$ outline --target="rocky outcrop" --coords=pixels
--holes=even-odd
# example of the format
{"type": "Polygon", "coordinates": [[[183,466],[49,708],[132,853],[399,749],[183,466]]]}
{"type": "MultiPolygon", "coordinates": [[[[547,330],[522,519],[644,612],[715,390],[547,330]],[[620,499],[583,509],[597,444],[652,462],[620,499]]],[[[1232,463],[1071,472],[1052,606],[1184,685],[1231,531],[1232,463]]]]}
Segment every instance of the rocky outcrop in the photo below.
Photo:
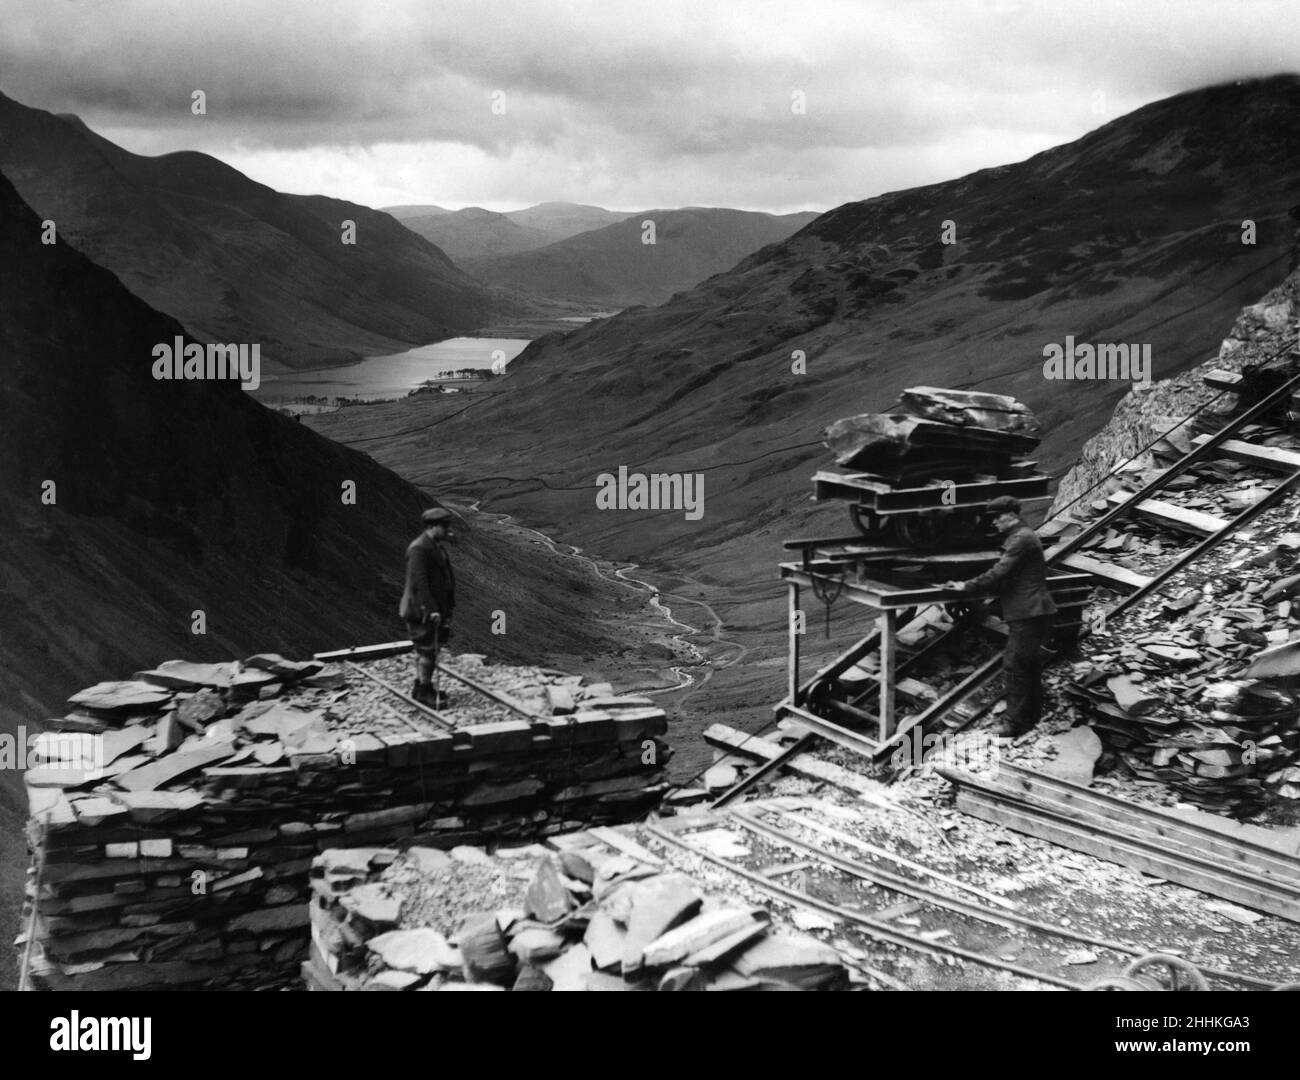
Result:
{"type": "MultiPolygon", "coordinates": [[[[1135,387],[1121,400],[1104,429],[1086,443],[1075,466],[1063,477],[1049,515],[1053,516],[1086,498],[1102,498],[1116,487],[1107,485],[1105,478],[1131,459],[1137,467],[1149,467],[1152,461],[1149,451],[1178,421],[1225,398],[1230,405],[1234,396],[1205,386],[1202,378],[1212,368],[1233,372],[1285,356],[1295,338],[1300,308],[1300,269],[1293,269],[1281,284],[1270,290],[1260,301],[1242,309],[1213,359],[1145,389],[1135,387]]],[[[1300,241],[1296,242],[1294,263],[1300,255],[1300,241]]]]}

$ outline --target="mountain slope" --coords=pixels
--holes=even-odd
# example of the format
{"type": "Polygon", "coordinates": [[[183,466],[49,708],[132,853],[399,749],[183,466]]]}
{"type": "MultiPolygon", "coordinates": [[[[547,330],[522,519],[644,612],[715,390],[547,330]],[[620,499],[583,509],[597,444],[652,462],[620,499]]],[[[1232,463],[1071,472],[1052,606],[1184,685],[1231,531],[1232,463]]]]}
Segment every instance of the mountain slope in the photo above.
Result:
{"type": "MultiPolygon", "coordinates": [[[[444,459],[444,479],[492,496],[487,504],[613,558],[638,562],[669,592],[712,604],[728,636],[750,646],[749,659],[715,674],[685,710],[727,709],[736,725],[764,720],[780,689],[783,595],[776,573],[784,539],[852,532],[843,504],[810,504],[810,473],[831,462],[820,433],[836,417],[890,408],[903,387],[919,384],[975,388],[1017,396],[1043,420],[1042,467],[1059,476],[1131,384],[1121,382],[1044,380],[1043,347],[1065,341],[1151,343],[1155,378],[1172,375],[1211,355],[1239,310],[1286,273],[1292,224],[1286,213],[1300,194],[1300,78],[1288,76],[1202,90],[1156,103],[1024,162],[843,206],[658,308],[628,311],[561,337],[540,338],[513,362],[499,394],[458,417],[445,402],[369,413],[363,433],[346,414],[319,417],[312,425],[344,441],[364,433],[375,457],[404,474],[435,445],[444,459]],[[705,480],[703,517],[691,521],[680,511],[598,510],[597,476],[623,466],[645,472],[700,472],[705,480]],[[483,464],[481,433],[492,431],[493,461],[483,464]],[[1256,224],[1256,244],[1242,244],[1244,219],[1256,224]],[[945,221],[955,222],[957,244],[941,244],[945,221]]],[[[820,624],[821,606],[809,600],[813,625],[820,624]]],[[[846,606],[835,608],[838,634],[846,606]]]]}
{"type": "Polygon", "coordinates": [[[763,246],[785,238],[815,218],[811,213],[778,216],[737,210],[692,207],[679,210],[651,210],[525,253],[463,259],[461,265],[484,281],[538,295],[618,306],[660,303],[677,292],[731,267],[763,246]],[[646,243],[646,221],[654,221],[654,243],[646,243]]]}
{"type": "Polygon", "coordinates": [[[432,204],[406,204],[379,208],[384,212],[389,214],[400,221],[405,221],[410,218],[450,214],[451,210],[432,204]]]}
{"type": "Polygon", "coordinates": [[[459,270],[441,251],[379,211],[332,198],[282,194],[201,153],[183,152],[151,158],[134,155],[93,133],[79,119],[28,108],[0,94],[0,167],[39,216],[55,221],[59,237],[113,272],[145,302],[176,317],[202,341],[261,343],[263,356],[296,368],[345,361],[442,339],[480,326],[495,315],[501,302],[459,270]],[[343,244],[342,221],[356,223],[356,244],[343,244]]]}
{"type": "Polygon", "coordinates": [[[429,240],[455,260],[515,253],[541,247],[551,242],[553,237],[542,231],[518,224],[508,216],[476,207],[470,207],[458,211],[408,216],[400,219],[403,225],[429,240]]]}
{"type": "MultiPolygon", "coordinates": [[[[116,679],[169,657],[221,661],[273,649],[295,658],[323,649],[404,637],[397,615],[406,543],[418,532],[418,514],[430,499],[362,453],[343,448],[259,405],[232,382],[155,381],[151,347],[185,332],[177,321],[154,310],[67,243],[42,245],[40,219],[0,174],[0,737],[66,710],[67,695],[102,679],[116,679]],[[203,612],[206,634],[192,634],[196,612],[203,612]],[[355,485],[355,503],[342,499],[347,482],[355,485]]],[[[497,529],[463,527],[453,555],[459,584],[454,647],[508,659],[575,666],[606,647],[604,616],[613,608],[642,606],[623,589],[595,579],[586,567],[545,556],[532,542],[511,542],[497,529]],[[493,633],[498,611],[509,615],[509,634],[493,633]]],[[[0,931],[12,940],[25,859],[21,841],[26,805],[19,772],[0,769],[0,931]]],[[[0,953],[0,986],[7,982],[12,953],[0,953]]]]}

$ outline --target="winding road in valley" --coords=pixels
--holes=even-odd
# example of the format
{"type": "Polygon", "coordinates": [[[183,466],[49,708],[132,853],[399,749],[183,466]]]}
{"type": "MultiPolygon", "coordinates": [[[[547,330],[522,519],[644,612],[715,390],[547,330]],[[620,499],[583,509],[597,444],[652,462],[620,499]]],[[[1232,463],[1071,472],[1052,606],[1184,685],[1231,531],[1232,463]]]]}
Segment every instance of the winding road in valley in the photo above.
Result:
{"type": "Polygon", "coordinates": [[[634,563],[612,567],[586,554],[580,546],[557,541],[539,530],[522,524],[508,514],[482,510],[480,497],[458,507],[445,499],[451,509],[470,512],[531,535],[557,555],[575,558],[587,565],[598,578],[622,584],[639,592],[649,593],[649,604],[672,626],[683,632],[672,637],[695,658],[692,663],[668,669],[678,681],[676,686],[652,688],[633,688],[633,692],[649,694],[683,693],[678,704],[704,687],[716,671],[733,665],[749,654],[750,647],[723,636],[723,620],[707,602],[663,592],[649,581],[631,575],[640,567],[634,563]],[[665,599],[677,604],[691,604],[703,610],[710,624],[705,628],[696,627],[676,617],[665,599]],[[732,650],[734,654],[721,661],[712,660],[706,649],[721,648],[732,650]],[[708,638],[703,647],[690,640],[692,638],[708,638]]]}

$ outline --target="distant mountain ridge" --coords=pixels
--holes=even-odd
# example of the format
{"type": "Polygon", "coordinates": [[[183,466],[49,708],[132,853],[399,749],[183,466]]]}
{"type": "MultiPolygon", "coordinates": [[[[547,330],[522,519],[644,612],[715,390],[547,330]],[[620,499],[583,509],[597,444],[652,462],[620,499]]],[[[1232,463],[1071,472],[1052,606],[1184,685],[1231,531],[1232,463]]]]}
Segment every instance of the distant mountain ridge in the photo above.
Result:
{"type": "Polygon", "coordinates": [[[469,207],[462,210],[428,214],[418,214],[401,218],[402,224],[432,242],[458,263],[471,258],[520,252],[543,246],[551,242],[553,238],[549,233],[518,224],[507,215],[489,211],[479,207],[469,207]]]}
{"type": "Polygon", "coordinates": [[[615,223],[529,251],[462,259],[462,266],[483,281],[536,295],[610,306],[652,305],[729,268],[766,245],[784,239],[817,217],[811,212],[781,215],[717,208],[692,207],[641,211],[615,223]]]}
{"type": "Polygon", "coordinates": [[[139,298],[177,318],[202,341],[261,343],[263,356],[300,368],[390,352],[462,334],[492,320],[512,305],[463,273],[444,253],[385,214],[357,204],[321,196],[286,195],[258,183],[209,155],[186,151],[151,158],[133,154],[92,132],[81,120],[27,107],[0,93],[0,167],[40,217],[55,221],[59,238],[113,271],[139,298]],[[344,221],[355,222],[355,244],[344,244],[344,221]]]}
{"type": "MultiPolygon", "coordinates": [[[[1131,386],[1127,381],[1053,381],[1043,378],[1044,347],[1066,341],[1150,343],[1157,380],[1213,356],[1240,309],[1285,277],[1291,257],[1292,209],[1300,199],[1300,77],[1289,75],[1193,91],[1152,104],[1025,161],[844,205],[657,307],[628,310],[570,333],[538,339],[512,362],[503,392],[466,415],[453,417],[451,405],[426,405],[419,428],[401,405],[370,415],[367,450],[400,473],[412,474],[436,451],[443,480],[563,540],[642,567],[637,575],[707,602],[750,651],[745,662],[717,670],[683,707],[682,725],[724,709],[738,728],[758,727],[779,698],[786,615],[776,566],[790,537],[845,536],[853,531],[843,502],[812,503],[809,476],[832,461],[821,433],[837,417],[890,410],[906,386],[931,385],[1011,394],[1033,409],[1045,432],[1036,456],[1043,470],[1061,475],[1131,386]],[[692,521],[673,511],[600,511],[595,478],[624,466],[647,473],[699,473],[705,478],[703,518],[692,521]],[[492,462],[482,458],[482,431],[492,431],[492,462]]],[[[347,437],[347,417],[323,416],[309,421],[320,431],[347,437]]],[[[821,606],[811,601],[810,622],[821,621],[821,606]]]]}
{"type": "Polygon", "coordinates": [[[542,203],[516,211],[507,212],[505,216],[520,226],[536,230],[547,235],[552,242],[617,223],[633,215],[636,211],[617,211],[591,205],[552,201],[542,203]]]}

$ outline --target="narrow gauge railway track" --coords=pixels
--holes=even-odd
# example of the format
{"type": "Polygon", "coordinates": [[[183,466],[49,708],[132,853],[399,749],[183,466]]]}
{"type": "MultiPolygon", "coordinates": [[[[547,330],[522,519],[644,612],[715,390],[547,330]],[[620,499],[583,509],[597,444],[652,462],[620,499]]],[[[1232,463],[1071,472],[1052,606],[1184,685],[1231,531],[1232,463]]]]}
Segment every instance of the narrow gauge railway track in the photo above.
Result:
{"type": "MultiPolygon", "coordinates": [[[[1106,626],[1146,599],[1161,592],[1175,578],[1300,488],[1300,438],[1268,423],[1269,416],[1286,407],[1300,390],[1300,374],[1289,378],[1213,432],[1200,435],[1182,457],[1132,493],[1114,493],[1106,500],[1112,507],[1084,526],[1078,534],[1046,551],[1048,570],[1070,569],[1089,573],[1103,586],[1120,595],[1103,613],[1106,626]],[[1121,524],[1138,522],[1172,550],[1172,556],[1147,574],[1082,552],[1100,543],[1121,524]],[[1232,517],[1222,517],[1182,507],[1175,501],[1154,498],[1186,476],[1199,481],[1195,489],[1197,499],[1214,492],[1214,469],[1232,471],[1220,482],[1224,490],[1248,484],[1259,494],[1232,517]]],[[[966,702],[983,689],[1001,668],[1001,656],[994,655],[909,720],[875,750],[872,760],[883,766],[918,727],[929,733],[950,711],[958,714],[947,730],[967,728],[996,699],[985,691],[981,708],[971,708],[966,702]]],[[[1206,381],[1220,392],[1194,416],[1232,391],[1242,380],[1217,372],[1206,381]]],[[[1299,339],[1292,339],[1272,360],[1295,347],[1299,339]]]]}
{"type": "MultiPolygon", "coordinates": [[[[657,842],[705,861],[745,881],[769,896],[837,920],[872,940],[928,956],[948,957],[1062,989],[1086,990],[1089,983],[993,956],[977,947],[944,940],[950,935],[913,931],[888,921],[906,902],[910,913],[943,925],[941,930],[966,929],[971,936],[993,926],[1023,933],[1028,943],[1049,956],[1058,944],[1084,945],[1110,955],[1118,966],[1149,955],[1152,950],[1103,938],[1071,927],[1054,926],[1021,914],[1013,905],[984,903],[943,893],[921,881],[877,865],[838,855],[796,835],[795,829],[812,829],[844,846],[870,847],[856,838],[776,807],[771,802],[754,804],[750,808],[643,827],[657,842]],[[722,857],[691,841],[690,830],[737,825],[775,850],[787,849],[821,872],[842,881],[863,883],[887,895],[883,905],[871,911],[846,906],[823,893],[814,873],[804,873],[806,888],[795,888],[728,858],[722,857]]],[[[1213,989],[1275,990],[1280,985],[1255,976],[1203,967],[1199,970],[1213,989]]],[[[891,976],[867,970],[888,985],[898,985],[891,976]]]]}
{"type": "Polygon", "coordinates": [[[393,682],[394,675],[383,662],[409,650],[411,642],[394,642],[385,645],[318,655],[316,659],[328,659],[361,676],[363,681],[350,683],[349,690],[359,700],[373,704],[391,723],[415,731],[456,730],[487,718],[518,717],[534,723],[540,716],[509,696],[442,663],[438,666],[438,680],[448,677],[470,692],[469,701],[451,702],[440,711],[416,700],[393,682]],[[476,710],[467,716],[466,710],[476,710]]]}
{"type": "MultiPolygon", "coordinates": [[[[1046,551],[1049,574],[1058,576],[1054,594],[1074,596],[1078,580],[1089,580],[1119,595],[1104,614],[1109,623],[1169,585],[1171,580],[1300,488],[1300,437],[1280,446],[1282,429],[1267,427],[1268,417],[1286,406],[1300,390],[1300,374],[1289,377],[1213,431],[1200,435],[1181,458],[1133,491],[1109,496],[1111,507],[1070,538],[1046,551]],[[1183,508],[1174,500],[1154,498],[1187,476],[1198,481],[1197,498],[1208,492],[1207,469],[1232,469],[1224,488],[1252,481],[1259,497],[1229,518],[1183,508]],[[1084,553],[1124,526],[1137,522],[1166,546],[1173,556],[1149,573],[1140,573],[1112,561],[1084,553]]],[[[878,720],[862,706],[879,691],[874,683],[844,702],[825,692],[844,673],[881,647],[880,633],[874,630],[799,685],[775,710],[792,715],[819,735],[869,757],[883,772],[889,772],[892,757],[920,734],[962,730],[983,716],[1000,697],[990,683],[1001,667],[1000,645],[1004,632],[997,620],[962,618],[909,653],[900,649],[896,674],[898,690],[920,707],[903,719],[889,739],[876,744],[854,729],[878,720]],[[912,676],[930,677],[930,663],[955,649],[965,649],[972,670],[942,690],[912,676]]],[[[937,587],[919,590],[916,606],[900,610],[898,624],[905,627],[932,605],[969,604],[967,596],[937,587]]],[[[1182,422],[1187,423],[1245,383],[1242,377],[1216,373],[1205,381],[1219,393],[1182,422]]],[[[1295,348],[1295,338],[1259,367],[1295,348]]],[[[824,583],[833,589],[836,578],[827,575],[824,583]]]]}

